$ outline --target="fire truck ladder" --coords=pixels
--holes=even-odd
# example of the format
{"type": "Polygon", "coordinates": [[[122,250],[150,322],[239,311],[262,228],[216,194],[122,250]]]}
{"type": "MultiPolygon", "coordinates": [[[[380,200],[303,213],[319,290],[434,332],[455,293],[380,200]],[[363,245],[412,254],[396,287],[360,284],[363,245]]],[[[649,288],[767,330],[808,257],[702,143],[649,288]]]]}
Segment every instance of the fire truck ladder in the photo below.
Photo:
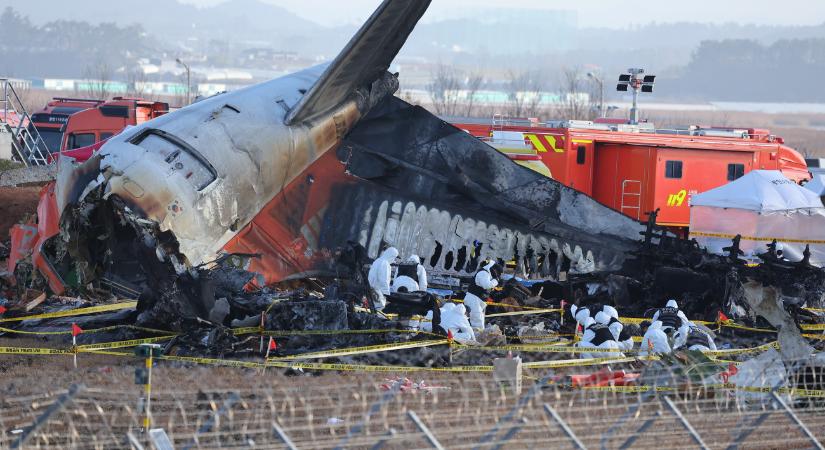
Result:
{"type": "Polygon", "coordinates": [[[13,157],[28,166],[48,164],[47,157],[49,153],[46,144],[37,130],[32,124],[31,118],[15,90],[10,79],[0,78],[0,83],[2,83],[3,95],[0,99],[0,109],[4,113],[0,121],[0,126],[12,134],[12,145],[13,157]],[[10,121],[11,116],[16,119],[16,124],[10,121]]]}
{"type": "Polygon", "coordinates": [[[638,180],[631,180],[627,179],[622,181],[621,203],[620,212],[636,219],[636,220],[640,220],[641,212],[642,183],[638,180]],[[635,210],[635,215],[629,212],[625,210],[635,210]]]}

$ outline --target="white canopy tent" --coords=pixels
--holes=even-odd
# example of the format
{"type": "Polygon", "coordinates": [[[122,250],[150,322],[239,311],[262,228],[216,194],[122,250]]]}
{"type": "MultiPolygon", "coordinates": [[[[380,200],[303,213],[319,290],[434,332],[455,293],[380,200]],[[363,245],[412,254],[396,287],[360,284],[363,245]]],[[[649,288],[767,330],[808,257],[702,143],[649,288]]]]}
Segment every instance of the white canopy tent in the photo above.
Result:
{"type": "Polygon", "coordinates": [[[741,235],[740,248],[749,259],[767,251],[767,245],[775,240],[782,245],[785,258],[792,261],[801,261],[806,244],[811,246],[811,263],[822,266],[825,261],[825,207],[817,194],[784,177],[779,171],[756,170],[722,187],[692,196],[690,201],[691,209],[690,232],[702,247],[706,247],[711,253],[724,254],[722,248],[730,246],[735,235],[741,235]]]}
{"type": "Polygon", "coordinates": [[[814,173],[811,181],[804,185],[804,187],[812,191],[817,195],[821,197],[825,196],[825,174],[821,173],[814,173]]]}

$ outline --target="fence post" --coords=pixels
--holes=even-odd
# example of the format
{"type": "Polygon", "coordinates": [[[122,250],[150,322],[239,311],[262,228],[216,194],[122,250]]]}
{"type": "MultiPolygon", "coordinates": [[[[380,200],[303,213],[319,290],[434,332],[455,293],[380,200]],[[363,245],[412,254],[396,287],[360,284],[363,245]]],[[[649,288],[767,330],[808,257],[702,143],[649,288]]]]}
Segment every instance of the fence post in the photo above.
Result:
{"type": "Polygon", "coordinates": [[[64,408],[68,402],[72,400],[79,392],[85,389],[85,385],[79,384],[73,384],[66,393],[62,395],[53,403],[39,416],[35,420],[31,426],[27,427],[14,443],[11,445],[11,449],[17,449],[22,447],[28,440],[41,426],[47,422],[50,417],[64,408]]]}
{"type": "Polygon", "coordinates": [[[410,419],[414,422],[416,426],[425,436],[427,440],[434,449],[439,450],[444,450],[444,448],[439,442],[429,429],[420,419],[414,411],[410,410],[407,414],[410,419]]]}
{"type": "Polygon", "coordinates": [[[698,433],[692,426],[689,422],[681,413],[673,402],[667,397],[663,397],[663,400],[669,408],[677,417],[681,422],[685,428],[690,434],[699,447],[704,450],[710,450],[707,446],[703,441],[701,437],[698,433]]]}
{"type": "Polygon", "coordinates": [[[548,404],[544,404],[544,410],[552,419],[556,421],[565,433],[570,439],[573,443],[575,448],[582,450],[586,450],[586,446],[584,445],[565,421],[561,417],[554,408],[553,408],[548,404]]]}

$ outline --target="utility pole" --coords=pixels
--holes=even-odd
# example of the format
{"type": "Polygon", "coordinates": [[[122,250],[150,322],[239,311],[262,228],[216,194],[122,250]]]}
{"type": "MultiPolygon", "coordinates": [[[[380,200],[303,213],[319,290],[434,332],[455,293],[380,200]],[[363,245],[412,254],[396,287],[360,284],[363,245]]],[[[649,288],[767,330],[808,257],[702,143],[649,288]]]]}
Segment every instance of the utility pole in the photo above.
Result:
{"type": "Polygon", "coordinates": [[[599,117],[601,118],[605,117],[605,108],[604,110],[605,102],[605,97],[604,80],[593,72],[588,72],[587,76],[596,82],[599,86],[600,91],[599,102],[599,117]]]}
{"type": "Polygon", "coordinates": [[[645,93],[653,93],[656,75],[642,75],[645,73],[644,69],[637,68],[628,69],[628,74],[624,74],[620,75],[619,82],[617,86],[617,91],[626,92],[631,89],[633,94],[633,101],[630,113],[630,125],[638,125],[639,121],[638,106],[638,96],[640,92],[645,93]]]}
{"type": "Polygon", "coordinates": [[[179,58],[177,57],[176,62],[185,68],[186,72],[187,80],[187,84],[186,105],[189,105],[191,101],[191,72],[190,67],[179,58]]]}

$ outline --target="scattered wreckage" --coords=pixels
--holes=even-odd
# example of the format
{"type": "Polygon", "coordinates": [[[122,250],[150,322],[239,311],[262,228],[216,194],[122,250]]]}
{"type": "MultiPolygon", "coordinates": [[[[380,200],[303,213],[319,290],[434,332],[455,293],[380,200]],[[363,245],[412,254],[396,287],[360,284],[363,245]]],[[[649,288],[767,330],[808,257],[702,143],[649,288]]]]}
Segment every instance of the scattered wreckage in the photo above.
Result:
{"type": "MultiPolygon", "coordinates": [[[[336,333],[279,336],[278,356],[345,346],[387,343],[423,338],[406,330],[412,317],[432,312],[432,332],[444,334],[438,305],[460,297],[482,260],[510,264],[511,280],[492,296],[502,305],[555,308],[566,305],[610,304],[638,317],[676,298],[687,316],[716,321],[720,312],[745,325],[776,328],[785,358],[807,358],[814,350],[800,334],[799,323],[818,323],[821,317],[803,307],[822,307],[825,273],[805,259],[798,263],[785,262],[768,249],[761,265],[752,268],[739,259],[738,238],[732,242],[728,256],[710,255],[691,242],[657,228],[653,212],[646,227],[582,194],[517,164],[491,147],[419,108],[394,97],[399,80],[386,70],[430,2],[386,0],[333,62],[236,92],[218,95],[128,130],[113,138],[86,162],[60,158],[55,182],[44,187],[36,221],[14,229],[8,269],[12,285],[91,299],[112,298],[137,300],[137,310],[91,316],[80,325],[91,328],[115,324],[157,328],[178,334],[166,345],[169,352],[218,356],[255,354],[263,340],[233,332],[230,327],[256,327],[263,321],[265,330],[336,333]],[[433,286],[444,289],[446,300],[427,293],[392,294],[387,299],[392,318],[376,314],[365,267],[387,246],[395,246],[403,258],[421,254],[433,286]],[[358,330],[386,331],[372,334],[344,333],[358,330]]],[[[576,331],[566,309],[561,319],[557,313],[497,317],[484,343],[540,339],[530,329],[555,333],[576,331]]],[[[371,361],[427,366],[449,364],[453,354],[423,347],[414,351],[363,356],[371,361]]],[[[22,322],[24,329],[62,327],[74,319],[22,322]]],[[[126,339],[141,334],[140,329],[126,327],[110,332],[110,338],[126,339]]],[[[512,310],[510,306],[492,306],[488,312],[512,310]]],[[[9,302],[9,314],[23,315],[9,302]]]]}

